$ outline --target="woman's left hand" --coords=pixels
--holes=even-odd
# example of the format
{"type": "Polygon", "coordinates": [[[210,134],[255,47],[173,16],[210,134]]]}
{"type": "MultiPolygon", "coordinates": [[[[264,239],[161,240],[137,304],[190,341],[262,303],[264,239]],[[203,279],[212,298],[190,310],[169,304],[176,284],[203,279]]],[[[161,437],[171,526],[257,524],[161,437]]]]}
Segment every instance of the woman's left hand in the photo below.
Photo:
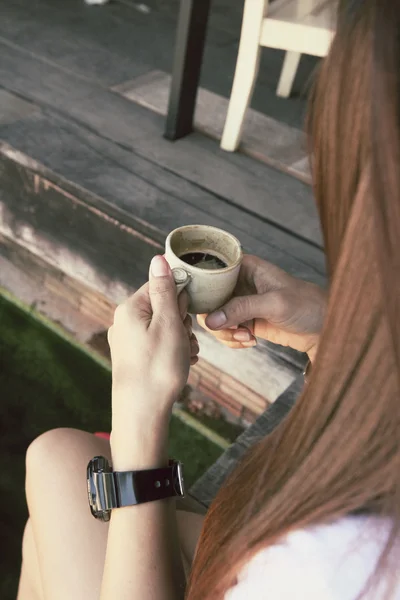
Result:
{"type": "Polygon", "coordinates": [[[163,256],[155,256],[151,262],[149,282],[116,309],[113,324],[109,331],[108,338],[111,351],[113,388],[113,435],[117,430],[119,435],[128,434],[132,423],[149,423],[155,418],[169,418],[173,404],[178,398],[187,381],[190,365],[196,363],[199,350],[197,340],[192,331],[191,317],[187,315],[187,295],[183,291],[177,299],[176,287],[170,267],[163,256]]]}

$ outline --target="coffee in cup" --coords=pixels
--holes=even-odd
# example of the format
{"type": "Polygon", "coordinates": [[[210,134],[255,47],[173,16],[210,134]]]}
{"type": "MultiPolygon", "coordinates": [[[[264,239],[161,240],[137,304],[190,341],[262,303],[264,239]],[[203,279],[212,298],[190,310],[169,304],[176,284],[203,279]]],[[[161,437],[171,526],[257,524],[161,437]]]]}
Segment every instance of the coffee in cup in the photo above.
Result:
{"type": "Polygon", "coordinates": [[[231,297],[237,282],[243,255],[240,242],[231,234],[219,228],[203,225],[188,225],[176,229],[169,234],[166,240],[165,256],[173,271],[178,290],[185,287],[189,296],[189,312],[195,314],[212,312],[220,307],[231,297]]]}

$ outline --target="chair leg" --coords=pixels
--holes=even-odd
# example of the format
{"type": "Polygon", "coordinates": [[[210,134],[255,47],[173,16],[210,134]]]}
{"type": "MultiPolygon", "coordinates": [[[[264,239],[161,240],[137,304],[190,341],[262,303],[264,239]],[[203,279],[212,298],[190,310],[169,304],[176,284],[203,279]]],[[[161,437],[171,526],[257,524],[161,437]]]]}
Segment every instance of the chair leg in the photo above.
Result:
{"type": "Polygon", "coordinates": [[[221,148],[227,151],[235,151],[239,145],[245,114],[251,99],[258,71],[261,48],[259,42],[262,23],[267,6],[267,0],[246,0],[244,8],[240,43],[233,84],[225,124],[221,141],[221,148]]]}
{"type": "Polygon", "coordinates": [[[277,94],[279,97],[288,98],[290,95],[294,80],[297,70],[301,56],[301,53],[296,52],[292,51],[287,51],[285,56],[284,63],[282,69],[280,78],[277,89],[277,94]]]}

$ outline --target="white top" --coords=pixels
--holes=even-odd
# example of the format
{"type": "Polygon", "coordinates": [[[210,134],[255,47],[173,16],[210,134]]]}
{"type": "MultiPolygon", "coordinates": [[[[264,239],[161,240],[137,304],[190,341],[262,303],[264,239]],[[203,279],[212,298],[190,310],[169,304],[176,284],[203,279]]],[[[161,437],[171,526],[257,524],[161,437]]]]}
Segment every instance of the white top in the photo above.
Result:
{"type": "MultiPolygon", "coordinates": [[[[238,578],[237,585],[226,593],[224,600],[356,600],[373,572],[386,541],[389,531],[389,521],[375,517],[350,516],[330,524],[316,526],[303,530],[297,530],[287,535],[280,543],[262,550],[255,555],[243,569],[238,578]]],[[[370,594],[365,595],[365,600],[380,600],[384,598],[383,589],[378,585],[370,594]]],[[[400,580],[392,599],[400,600],[400,580]]]]}

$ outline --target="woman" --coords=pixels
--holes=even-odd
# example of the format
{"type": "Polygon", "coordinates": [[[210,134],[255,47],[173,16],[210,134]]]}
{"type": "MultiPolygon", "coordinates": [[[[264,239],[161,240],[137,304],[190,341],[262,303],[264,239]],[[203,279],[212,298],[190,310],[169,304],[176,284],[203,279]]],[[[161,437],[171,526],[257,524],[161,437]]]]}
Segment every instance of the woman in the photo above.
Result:
{"type": "Polygon", "coordinates": [[[161,500],[113,510],[110,525],[99,523],[89,515],[85,485],[85,465],[95,455],[112,456],[115,470],[151,469],[166,464],[168,421],[173,403],[186,381],[190,363],[195,361],[198,349],[185,314],[184,297],[177,306],[171,273],[163,257],[153,259],[149,283],[117,310],[109,338],[113,362],[112,425],[111,446],[83,432],[64,430],[52,431],[34,441],[27,454],[27,494],[30,516],[24,538],[19,600],[40,598],[177,600],[185,596],[190,600],[294,599],[343,600],[400,598],[398,547],[400,516],[400,254],[397,247],[400,234],[400,0],[349,0],[340,2],[337,33],[329,56],[323,63],[313,95],[309,124],[314,186],[326,247],[331,289],[325,315],[325,295],[314,286],[297,280],[261,260],[246,256],[236,297],[205,322],[225,344],[242,347],[261,337],[308,352],[312,363],[309,381],[300,400],[278,429],[249,452],[215,499],[203,523],[199,514],[175,512],[174,500],[161,500]],[[181,554],[190,562],[202,530],[186,591],[181,554]],[[245,322],[252,331],[230,329],[245,322]]]}

